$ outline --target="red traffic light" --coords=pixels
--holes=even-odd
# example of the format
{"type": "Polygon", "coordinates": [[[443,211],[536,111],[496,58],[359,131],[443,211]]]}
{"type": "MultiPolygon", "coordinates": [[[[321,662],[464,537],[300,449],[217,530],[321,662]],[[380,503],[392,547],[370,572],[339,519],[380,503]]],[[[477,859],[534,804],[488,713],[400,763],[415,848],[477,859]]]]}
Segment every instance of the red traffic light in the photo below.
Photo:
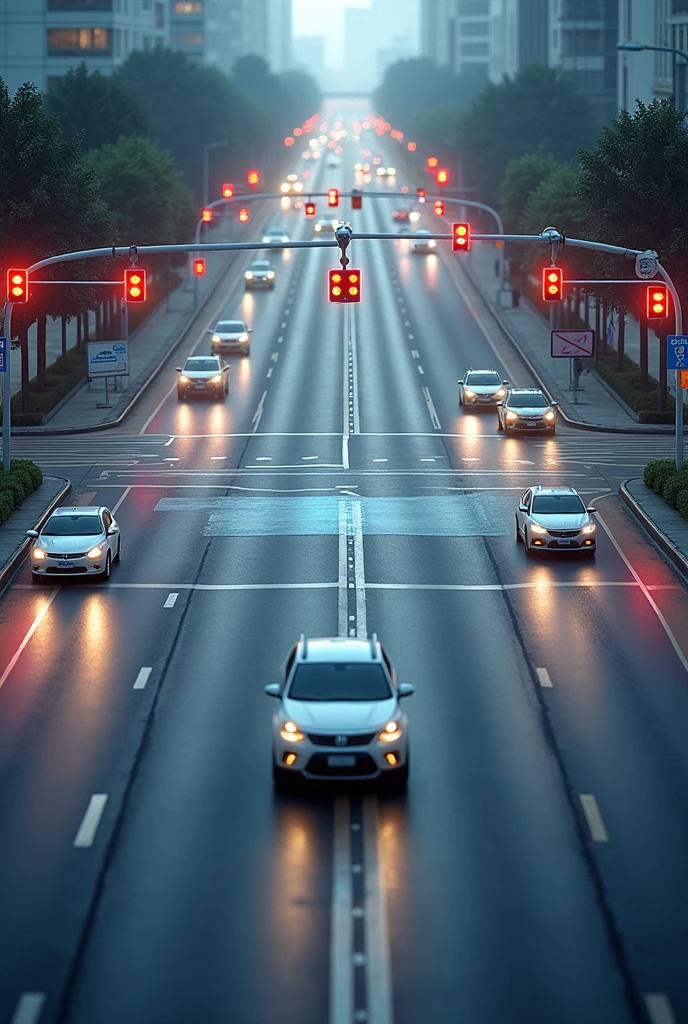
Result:
{"type": "Polygon", "coordinates": [[[437,171],[436,177],[436,181],[438,185],[445,185],[449,182],[450,176],[449,170],[445,168],[442,168],[437,171]]]}
{"type": "Polygon", "coordinates": [[[427,158],[427,167],[430,169],[437,167],[439,162],[437,157],[432,156],[427,158]]]}
{"type": "Polygon", "coordinates": [[[202,209],[201,219],[203,223],[208,223],[212,222],[213,216],[213,212],[211,208],[207,207],[202,209]]]}
{"type": "Polygon", "coordinates": [[[9,269],[7,272],[7,300],[13,302],[26,302],[28,299],[28,272],[24,269],[9,269]]]}
{"type": "Polygon", "coordinates": [[[315,216],[316,210],[316,204],[312,202],[307,202],[305,205],[305,217],[311,217],[315,216]]]}
{"type": "Polygon", "coordinates": [[[561,268],[555,267],[543,268],[542,279],[542,297],[544,301],[561,301],[563,298],[563,272],[561,268]]]}
{"type": "Polygon", "coordinates": [[[412,141],[411,141],[407,143],[407,149],[412,152],[416,150],[416,142],[412,141]]]}
{"type": "Polygon", "coordinates": [[[352,191],[351,201],[352,209],[362,209],[362,195],[356,191],[352,191]]]}
{"type": "Polygon", "coordinates": [[[647,319],[662,319],[668,316],[669,296],[668,286],[663,285],[653,285],[647,287],[646,299],[647,307],[647,319]]]}
{"type": "Polygon", "coordinates": [[[124,297],[126,302],[146,302],[146,276],[145,271],[137,267],[124,269],[124,297]]]}
{"type": "Polygon", "coordinates": [[[249,221],[249,210],[246,208],[241,208],[239,211],[239,222],[245,223],[249,221]]]}
{"type": "Polygon", "coordinates": [[[452,223],[452,249],[454,252],[469,251],[471,243],[470,236],[470,224],[466,223],[452,223]]]}
{"type": "Polygon", "coordinates": [[[229,183],[224,183],[222,187],[222,197],[226,199],[234,197],[234,188],[233,184],[229,183]]]}
{"type": "Polygon", "coordinates": [[[443,216],[445,211],[444,202],[440,200],[436,200],[434,204],[434,212],[436,216],[443,216]]]}
{"type": "Polygon", "coordinates": [[[329,301],[341,303],[361,302],[361,272],[357,269],[339,269],[329,271],[328,279],[329,287],[329,301]]]}
{"type": "Polygon", "coordinates": [[[422,188],[417,188],[417,197],[420,203],[424,203],[426,195],[426,190],[422,188]]]}
{"type": "Polygon", "coordinates": [[[248,171],[247,179],[249,186],[258,186],[260,182],[260,171],[256,169],[252,169],[248,171]]]}
{"type": "Polygon", "coordinates": [[[194,259],[193,264],[193,270],[194,276],[199,277],[205,276],[206,268],[206,264],[205,259],[194,259]]]}
{"type": "Polygon", "coordinates": [[[330,188],[328,191],[328,207],[338,207],[339,203],[339,193],[338,189],[334,188],[330,188]]]}

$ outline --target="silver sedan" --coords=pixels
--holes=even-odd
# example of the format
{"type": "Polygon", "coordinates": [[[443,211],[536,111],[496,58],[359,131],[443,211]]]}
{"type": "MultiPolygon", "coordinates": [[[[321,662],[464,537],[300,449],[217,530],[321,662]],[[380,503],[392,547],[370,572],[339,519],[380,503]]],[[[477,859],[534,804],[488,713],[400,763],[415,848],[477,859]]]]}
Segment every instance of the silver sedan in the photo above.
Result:
{"type": "Polygon", "coordinates": [[[40,531],[32,530],[26,532],[34,541],[30,555],[31,562],[32,582],[39,583],[43,580],[57,581],[61,578],[93,577],[104,580],[109,579],[113,562],[120,560],[121,551],[120,530],[113,514],[106,507],[96,506],[62,507],[55,510],[40,531]]]}
{"type": "Polygon", "coordinates": [[[550,487],[535,485],[527,490],[522,496],[516,514],[516,541],[524,543],[527,557],[532,557],[536,550],[575,551],[588,553],[590,557],[594,557],[596,546],[596,525],[591,516],[597,511],[593,506],[587,507],[574,489],[568,486],[550,487]]]}

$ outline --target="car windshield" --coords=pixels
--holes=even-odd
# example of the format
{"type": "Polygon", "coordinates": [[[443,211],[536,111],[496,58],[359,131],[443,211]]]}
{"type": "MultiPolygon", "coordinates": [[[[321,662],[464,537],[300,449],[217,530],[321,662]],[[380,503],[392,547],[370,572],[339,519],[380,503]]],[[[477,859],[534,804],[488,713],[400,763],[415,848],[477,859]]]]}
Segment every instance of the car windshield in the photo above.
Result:
{"type": "Polygon", "coordinates": [[[517,408],[547,408],[549,404],[544,396],[539,393],[529,393],[527,394],[512,394],[508,400],[508,405],[517,408]]]}
{"type": "Polygon", "coordinates": [[[270,268],[270,263],[266,261],[255,261],[250,264],[250,268],[256,270],[266,270],[270,268]]]}
{"type": "Polygon", "coordinates": [[[245,329],[243,322],[233,321],[226,321],[217,323],[216,331],[224,333],[242,333],[245,329]]]}
{"type": "Polygon", "coordinates": [[[103,527],[99,516],[91,514],[78,514],[53,516],[48,521],[42,532],[43,536],[94,536],[103,532],[103,527]]]}
{"type": "Polygon", "coordinates": [[[391,695],[389,684],[381,664],[353,663],[344,664],[316,663],[299,665],[295,672],[288,696],[292,699],[306,701],[373,701],[389,699],[391,695]]]}
{"type": "Polygon", "coordinates": [[[532,512],[536,514],[551,514],[555,515],[568,514],[581,514],[585,512],[585,507],[578,495],[572,494],[565,494],[555,495],[552,494],[548,495],[538,495],[533,498],[532,512]]]}
{"type": "Polygon", "coordinates": [[[500,386],[502,383],[501,379],[497,373],[487,372],[485,373],[472,373],[468,375],[466,383],[470,386],[500,386]]]}
{"type": "Polygon", "coordinates": [[[281,236],[285,233],[283,229],[279,228],[269,228],[266,233],[268,235],[277,235],[281,236]]]}
{"type": "Polygon", "coordinates": [[[184,366],[184,369],[190,371],[210,371],[219,369],[219,364],[218,360],[210,357],[195,357],[187,360],[184,366]]]}

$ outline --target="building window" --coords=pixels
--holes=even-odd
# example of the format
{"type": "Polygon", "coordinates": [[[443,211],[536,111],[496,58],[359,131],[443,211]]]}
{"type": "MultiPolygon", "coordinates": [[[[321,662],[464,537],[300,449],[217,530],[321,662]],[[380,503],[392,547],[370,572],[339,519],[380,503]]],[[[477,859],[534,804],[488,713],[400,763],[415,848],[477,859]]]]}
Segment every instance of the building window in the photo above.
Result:
{"type": "Polygon", "coordinates": [[[462,57],[489,57],[489,43],[463,43],[461,46],[461,53],[462,57]]]}
{"type": "Polygon", "coordinates": [[[172,34],[172,42],[173,46],[204,46],[204,36],[202,32],[179,32],[172,34]]]}
{"type": "Polygon", "coordinates": [[[164,6],[162,2],[156,2],[154,10],[154,20],[156,29],[165,29],[165,19],[164,6]]]}
{"type": "Polygon", "coordinates": [[[489,36],[489,26],[487,23],[479,22],[467,22],[462,24],[460,29],[462,37],[477,37],[475,36],[485,37],[489,36]]]}
{"type": "Polygon", "coordinates": [[[201,14],[203,13],[203,4],[202,0],[176,0],[174,7],[174,14],[186,15],[201,14]]]}
{"type": "Polygon", "coordinates": [[[52,55],[61,56],[79,55],[90,52],[98,55],[109,56],[111,49],[110,30],[101,28],[64,28],[64,29],[48,29],[48,53],[52,55]]]}
{"type": "Polygon", "coordinates": [[[113,0],[48,0],[47,5],[47,11],[52,12],[76,11],[79,12],[100,12],[113,10],[113,0]]]}

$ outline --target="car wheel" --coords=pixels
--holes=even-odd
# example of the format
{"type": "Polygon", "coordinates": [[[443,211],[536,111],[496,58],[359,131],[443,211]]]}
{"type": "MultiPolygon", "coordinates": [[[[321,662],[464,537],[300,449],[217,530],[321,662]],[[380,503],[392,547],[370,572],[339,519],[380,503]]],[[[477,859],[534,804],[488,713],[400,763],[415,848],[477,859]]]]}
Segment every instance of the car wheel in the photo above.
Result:
{"type": "Polygon", "coordinates": [[[549,432],[553,437],[555,434],[555,427],[551,427],[553,428],[549,428],[549,432]]]}
{"type": "Polygon", "coordinates": [[[276,765],[273,760],[272,773],[274,787],[277,792],[285,794],[294,791],[296,779],[293,773],[276,765]]]}
{"type": "Polygon", "coordinates": [[[523,539],[519,527],[518,520],[516,517],[515,522],[515,531],[516,541],[523,544],[523,539]]]}
{"type": "Polygon", "coordinates": [[[105,568],[101,574],[100,573],[100,577],[103,582],[107,582],[110,578],[111,572],[111,555],[109,551],[107,552],[105,568]]]}
{"type": "Polygon", "coordinates": [[[242,354],[245,356],[249,356],[250,352],[250,348],[251,347],[247,346],[242,349],[242,354]]]}
{"type": "Polygon", "coordinates": [[[502,422],[498,415],[498,422],[497,429],[498,431],[502,431],[503,429],[502,422]]]}
{"type": "Polygon", "coordinates": [[[120,562],[121,558],[121,537],[118,537],[117,551],[116,552],[115,557],[115,561],[120,562]]]}
{"type": "Polygon", "coordinates": [[[463,392],[459,391],[459,405],[462,406],[463,404],[463,400],[462,393],[463,392]]]}
{"type": "Polygon", "coordinates": [[[505,422],[502,429],[506,436],[507,435],[508,435],[510,430],[509,426],[505,422]]]}
{"type": "Polygon", "coordinates": [[[525,553],[527,558],[534,558],[534,550],[531,546],[527,538],[527,534],[524,530],[524,537],[525,553]]]}
{"type": "Polygon", "coordinates": [[[227,395],[229,390],[229,383],[228,380],[225,384],[224,390],[224,394],[227,395]]]}
{"type": "Polygon", "coordinates": [[[178,399],[179,401],[183,401],[186,399],[186,395],[183,391],[179,390],[178,391],[178,399]]]}
{"type": "Polygon", "coordinates": [[[42,577],[32,573],[31,576],[31,583],[34,585],[41,585],[42,581],[42,577]]]}

